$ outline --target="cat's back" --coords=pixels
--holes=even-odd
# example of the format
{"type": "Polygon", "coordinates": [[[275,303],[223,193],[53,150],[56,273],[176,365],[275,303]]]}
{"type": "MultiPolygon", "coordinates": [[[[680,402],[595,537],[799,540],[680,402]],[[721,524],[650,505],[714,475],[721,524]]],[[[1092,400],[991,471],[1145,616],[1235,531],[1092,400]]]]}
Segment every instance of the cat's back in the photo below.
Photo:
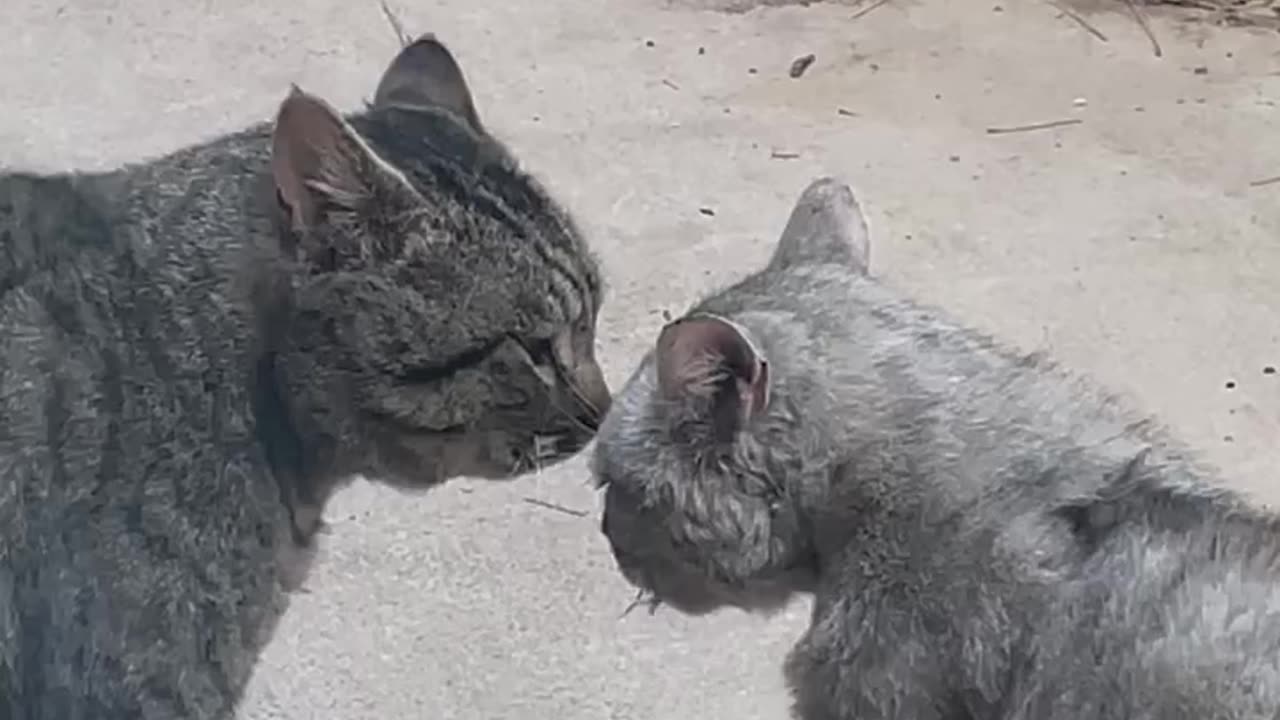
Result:
{"type": "Polygon", "coordinates": [[[50,400],[60,393],[66,400],[81,393],[74,386],[85,379],[86,365],[101,361],[86,344],[86,335],[108,318],[91,306],[101,293],[87,278],[109,261],[112,233],[110,217],[97,197],[85,187],[94,180],[88,176],[16,174],[0,177],[0,454],[4,481],[0,481],[0,524],[6,536],[22,526],[16,494],[35,488],[19,486],[20,466],[51,441],[44,418],[53,410],[50,400]]]}
{"type": "Polygon", "coordinates": [[[254,332],[241,281],[248,240],[263,222],[255,183],[264,166],[265,146],[232,136],[110,173],[53,175],[11,174],[0,177],[0,716],[24,718],[165,716],[206,717],[224,708],[249,673],[244,650],[262,641],[253,634],[271,624],[277,598],[272,549],[282,520],[279,499],[253,435],[248,377],[254,332]],[[138,686],[139,678],[172,678],[156,688],[138,686]]]}
{"type": "Polygon", "coordinates": [[[1155,472],[1122,496],[1096,500],[1072,523],[1087,552],[1074,575],[1055,592],[1057,604],[1039,620],[1035,670],[1020,684],[1009,720],[1128,719],[1272,718],[1280,704],[1280,586],[1275,582],[1280,565],[1280,520],[1265,510],[1252,508],[1206,489],[1171,486],[1165,473],[1155,472]]]}
{"type": "Polygon", "coordinates": [[[261,173],[262,148],[233,135],[108,173],[43,175],[17,172],[0,176],[0,409],[0,458],[11,462],[38,447],[70,443],[74,426],[105,425],[125,410],[126,400],[146,396],[163,407],[160,396],[181,391],[196,373],[206,385],[229,380],[230,365],[244,354],[246,307],[241,279],[254,209],[243,179],[261,173]]]}

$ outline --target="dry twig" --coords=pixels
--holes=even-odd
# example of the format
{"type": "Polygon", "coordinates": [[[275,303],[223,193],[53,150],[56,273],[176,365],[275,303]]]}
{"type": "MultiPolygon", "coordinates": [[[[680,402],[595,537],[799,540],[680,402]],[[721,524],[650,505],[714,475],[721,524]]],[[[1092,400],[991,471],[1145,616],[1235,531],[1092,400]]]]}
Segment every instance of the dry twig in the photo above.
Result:
{"type": "Polygon", "coordinates": [[[1081,124],[1084,120],[1073,118],[1032,124],[1004,127],[988,127],[985,132],[992,135],[1025,132],[1047,129],[1072,125],[1081,124]]]}
{"type": "Polygon", "coordinates": [[[526,497],[522,500],[529,504],[540,507],[559,512],[576,517],[585,517],[589,514],[587,512],[570,508],[554,503],[545,501],[531,497],[526,497]]]}
{"type": "Polygon", "coordinates": [[[1058,10],[1062,14],[1075,22],[1092,35],[1103,42],[1108,42],[1107,37],[1078,13],[1055,0],[1045,0],[1046,3],[1058,10]]]}
{"type": "Polygon", "coordinates": [[[1145,16],[1133,0],[1124,0],[1130,11],[1152,44],[1153,50],[1156,57],[1162,57],[1162,49],[1145,16]]]}
{"type": "Polygon", "coordinates": [[[1209,23],[1222,25],[1269,28],[1280,30],[1280,20],[1277,0],[1148,0],[1148,4],[1166,5],[1203,13],[1209,23]]]}
{"type": "Polygon", "coordinates": [[[1275,176],[1252,181],[1249,183],[1251,187],[1260,187],[1280,183],[1280,176],[1275,176]]]}
{"type": "Polygon", "coordinates": [[[891,1],[892,0],[876,0],[873,3],[855,13],[851,18],[852,20],[856,20],[891,1]]]}
{"type": "Polygon", "coordinates": [[[385,17],[391,26],[399,41],[402,47],[408,46],[411,41],[411,37],[406,33],[400,20],[391,9],[385,0],[380,0],[380,4],[385,17]]]}

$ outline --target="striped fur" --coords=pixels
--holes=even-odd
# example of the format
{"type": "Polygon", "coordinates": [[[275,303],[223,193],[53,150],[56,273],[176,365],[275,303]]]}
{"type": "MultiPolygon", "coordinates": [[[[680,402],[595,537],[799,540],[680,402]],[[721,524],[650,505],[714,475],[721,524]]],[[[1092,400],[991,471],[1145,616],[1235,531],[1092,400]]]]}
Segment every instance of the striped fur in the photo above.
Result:
{"type": "Polygon", "coordinates": [[[610,399],[592,350],[602,287],[596,264],[570,218],[479,123],[461,74],[447,50],[428,36],[404,48],[388,68],[371,107],[345,119],[299,89],[286,98],[277,121],[104,174],[0,175],[0,720],[229,718],[310,551],[325,502],[338,484],[358,473],[406,488],[424,488],[461,474],[504,479],[568,457],[588,443],[610,399]]]}

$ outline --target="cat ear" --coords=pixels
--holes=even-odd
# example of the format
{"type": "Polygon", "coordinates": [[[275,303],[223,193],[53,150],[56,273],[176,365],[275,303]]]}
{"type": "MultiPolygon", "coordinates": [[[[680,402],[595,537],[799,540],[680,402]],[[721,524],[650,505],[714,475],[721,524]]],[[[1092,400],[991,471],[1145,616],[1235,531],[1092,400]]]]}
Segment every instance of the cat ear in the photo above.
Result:
{"type": "Polygon", "coordinates": [[[462,71],[450,51],[431,34],[426,34],[402,49],[386,70],[376,89],[373,105],[378,108],[394,106],[412,108],[435,108],[447,110],[465,121],[478,133],[484,132],[462,71]]]}
{"type": "Polygon", "coordinates": [[[278,111],[272,138],[271,170],[277,192],[289,211],[295,228],[312,227],[317,221],[323,207],[337,207],[349,210],[357,209],[388,183],[407,185],[402,177],[375,156],[373,152],[335,110],[322,100],[306,93],[294,86],[278,111]]]}
{"type": "Polygon", "coordinates": [[[729,320],[711,315],[694,315],[673,322],[664,327],[657,342],[655,355],[659,390],[667,399],[678,403],[690,400],[710,402],[713,423],[719,436],[730,437],[748,420],[764,412],[768,404],[770,379],[767,361],[742,328],[729,320]]]}
{"type": "Polygon", "coordinates": [[[834,262],[845,265],[864,275],[868,273],[870,244],[868,226],[864,215],[849,186],[836,178],[824,177],[815,180],[804,190],[793,209],[783,232],[771,263],[775,268],[798,264],[834,262]]]}

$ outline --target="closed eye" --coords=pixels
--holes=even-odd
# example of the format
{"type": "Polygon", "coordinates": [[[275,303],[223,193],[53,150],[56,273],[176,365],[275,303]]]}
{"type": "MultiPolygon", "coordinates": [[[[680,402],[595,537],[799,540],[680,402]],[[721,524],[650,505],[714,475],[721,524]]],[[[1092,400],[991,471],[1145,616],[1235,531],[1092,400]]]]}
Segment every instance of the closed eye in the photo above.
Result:
{"type": "Polygon", "coordinates": [[[560,364],[557,360],[553,342],[549,340],[540,338],[523,339],[512,336],[517,345],[525,354],[534,373],[548,386],[554,386],[564,381],[564,373],[560,364]]]}
{"type": "Polygon", "coordinates": [[[518,341],[535,365],[551,368],[557,368],[558,364],[553,343],[550,339],[537,338],[535,339],[518,341]]]}
{"type": "Polygon", "coordinates": [[[478,347],[466,351],[438,365],[405,368],[398,375],[398,381],[409,384],[427,384],[436,382],[451,376],[459,371],[479,364],[496,349],[501,342],[501,337],[478,347]]]}

